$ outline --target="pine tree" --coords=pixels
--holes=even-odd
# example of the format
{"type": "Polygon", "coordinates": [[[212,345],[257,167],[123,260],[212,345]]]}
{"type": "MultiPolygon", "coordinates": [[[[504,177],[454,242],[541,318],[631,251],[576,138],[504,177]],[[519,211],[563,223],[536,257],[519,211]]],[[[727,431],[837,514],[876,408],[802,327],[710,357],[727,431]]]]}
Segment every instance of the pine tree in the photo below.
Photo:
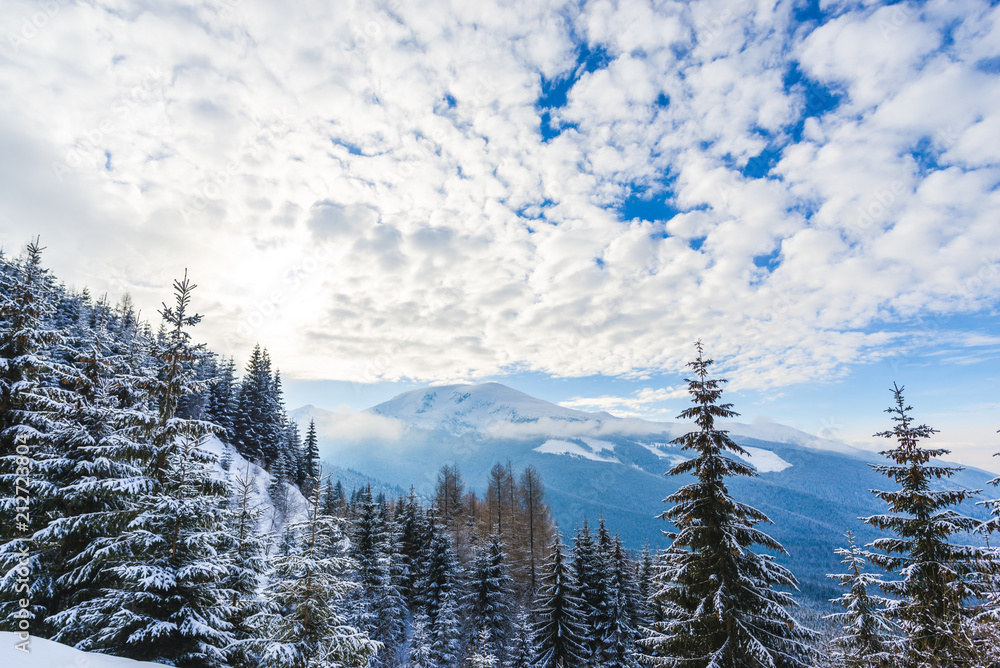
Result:
{"type": "Polygon", "coordinates": [[[666,561],[654,599],[663,605],[667,619],[653,625],[653,632],[642,640],[648,664],[660,666],[715,666],[726,668],[769,666],[786,667],[807,666],[814,653],[808,643],[815,634],[799,625],[785,609],[795,603],[790,594],[773,587],[796,588],[796,579],[770,555],[760,555],[749,549],[755,544],[782,554],[783,546],[756,527],[769,519],[761,512],[730,497],[725,481],[728,476],[756,476],[754,467],[725,455],[726,451],[745,456],[746,452],[714,424],[716,419],[737,416],[730,404],[718,404],[724,380],[709,379],[707,371],[713,360],[704,358],[700,340],[695,361],[689,364],[696,377],[687,380],[694,406],[682,411],[680,418],[695,420],[698,429],[672,441],[696,455],[672,468],[667,475],[694,474],[694,480],[665,499],[674,506],[659,517],[670,520],[677,529],[664,534],[674,542],[665,555],[666,561]]]}
{"type": "Polygon", "coordinates": [[[508,654],[508,661],[505,668],[531,668],[534,657],[536,653],[533,641],[532,626],[529,616],[525,611],[521,610],[516,613],[508,654]]]}
{"type": "Polygon", "coordinates": [[[899,574],[900,580],[882,580],[880,586],[889,597],[900,600],[891,606],[890,614],[906,637],[894,647],[913,666],[979,665],[980,657],[970,622],[979,610],[975,603],[986,595],[984,565],[990,563],[990,552],[984,548],[952,544],[948,537],[978,529],[982,523],[955,511],[953,507],[978,494],[979,490],[955,489],[932,489],[932,482],[952,476],[962,468],[928,464],[933,459],[948,454],[948,450],[921,447],[920,442],[932,436],[936,430],[924,424],[916,425],[904,400],[903,388],[893,385],[894,405],[885,410],[892,416],[893,428],[875,435],[895,441],[895,447],[882,452],[892,463],[871,466],[901,487],[897,490],[873,492],[888,504],[891,513],[864,518],[865,522],[879,529],[892,532],[893,536],[876,539],[868,546],[877,551],[864,553],[866,558],[887,573],[899,574]]]}
{"type": "Polygon", "coordinates": [[[535,616],[538,620],[535,625],[533,642],[536,653],[532,664],[537,668],[566,668],[586,665],[588,650],[586,646],[586,629],[582,610],[583,602],[577,592],[571,568],[567,562],[561,536],[557,535],[556,539],[550,549],[550,557],[543,569],[539,594],[536,600],[535,616]]]}
{"type": "Polygon", "coordinates": [[[235,424],[237,409],[236,366],[232,357],[217,365],[214,380],[208,391],[208,400],[206,408],[206,418],[221,427],[217,435],[225,444],[233,444],[235,437],[235,424]]]}
{"type": "MultiPolygon", "coordinates": [[[[44,527],[44,518],[51,505],[51,486],[36,473],[42,462],[56,455],[55,434],[56,426],[51,423],[45,409],[53,403],[65,403],[67,393],[45,381],[56,362],[52,359],[52,349],[64,341],[65,333],[51,325],[57,294],[52,278],[41,262],[43,248],[36,238],[27,245],[23,259],[12,263],[4,261],[0,287],[0,482],[0,571],[3,587],[0,597],[18,608],[14,584],[24,551],[35,552],[29,536],[44,527]]],[[[39,577],[43,576],[36,552],[23,567],[28,568],[31,585],[27,614],[37,618],[47,613],[42,602],[45,595],[39,577]]],[[[4,619],[3,628],[14,627],[4,619]]]]}
{"type": "Polygon", "coordinates": [[[612,597],[611,622],[609,626],[607,658],[604,665],[610,668],[637,668],[636,645],[640,620],[639,594],[634,574],[634,567],[626,552],[620,539],[616,537],[611,550],[607,558],[610,563],[612,580],[610,587],[612,597]]]}
{"type": "Polygon", "coordinates": [[[410,668],[439,668],[432,658],[430,647],[430,640],[428,632],[428,621],[425,615],[418,613],[414,616],[413,633],[410,643],[410,651],[406,665],[410,668]]]}
{"type": "Polygon", "coordinates": [[[314,420],[310,418],[310,421],[305,440],[299,472],[299,476],[302,481],[300,485],[304,495],[311,495],[313,491],[310,486],[312,481],[318,479],[317,474],[320,458],[318,446],[318,438],[314,420]]]}
{"type": "Polygon", "coordinates": [[[432,517],[429,528],[429,539],[421,558],[420,579],[417,592],[417,604],[426,617],[430,656],[434,665],[440,668],[454,665],[460,659],[460,634],[459,604],[460,596],[459,585],[461,574],[447,534],[443,528],[432,517]]]}
{"type": "Polygon", "coordinates": [[[494,668],[500,665],[500,662],[492,650],[493,645],[490,640],[488,631],[484,628],[479,633],[474,646],[474,650],[469,658],[469,664],[470,668],[494,668]]]}
{"type": "Polygon", "coordinates": [[[402,584],[402,592],[412,607],[416,607],[418,603],[420,582],[423,576],[423,556],[429,542],[429,528],[422,508],[417,500],[415,490],[411,487],[408,497],[399,503],[398,517],[400,549],[405,566],[405,579],[402,584]]]}
{"type": "Polygon", "coordinates": [[[392,561],[398,558],[387,522],[378,504],[373,501],[369,487],[359,503],[358,514],[354,524],[350,552],[356,566],[356,582],[360,585],[353,598],[359,628],[365,630],[372,639],[381,643],[384,647],[374,666],[393,666],[398,652],[405,640],[404,620],[407,612],[405,601],[400,591],[392,570],[392,561]]]}
{"type": "Polygon", "coordinates": [[[866,559],[856,547],[852,532],[846,531],[848,549],[838,548],[835,552],[843,558],[842,562],[846,567],[848,573],[828,575],[849,590],[832,601],[845,608],[845,612],[832,614],[827,617],[840,623],[844,633],[834,641],[837,648],[834,658],[845,668],[887,668],[893,664],[893,654],[889,641],[894,632],[885,615],[885,608],[891,604],[889,600],[870,594],[869,590],[881,580],[877,575],[865,572],[866,559]]]}
{"type": "Polygon", "coordinates": [[[237,395],[237,411],[234,427],[236,445],[239,452],[249,459],[258,459],[268,471],[276,460],[284,442],[285,417],[282,406],[280,375],[271,371],[271,360],[266,350],[257,345],[253,350],[237,395]]]}
{"type": "MultiPolygon", "coordinates": [[[[152,482],[141,466],[149,462],[150,451],[143,440],[154,418],[139,405],[121,403],[116,393],[136,378],[123,356],[111,354],[105,322],[101,320],[91,329],[81,331],[67,347],[72,364],[51,367],[60,389],[53,389],[44,407],[36,405],[53,427],[51,436],[57,451],[40,463],[37,475],[47,481],[52,508],[47,514],[50,519],[45,527],[34,534],[33,539],[41,570],[37,583],[46,582],[44,594],[37,591],[33,602],[44,605],[49,617],[98,595],[109,580],[99,571],[94,569],[86,552],[93,541],[112,537],[123,531],[129,517],[136,490],[150,488],[152,482]]],[[[49,619],[34,632],[50,636],[56,631],[49,619]]],[[[73,633],[73,628],[63,627],[58,631],[65,636],[73,633]]],[[[120,393],[129,398],[133,393],[129,391],[120,393]]]]}
{"type": "Polygon", "coordinates": [[[602,519],[599,531],[599,542],[595,542],[585,517],[582,528],[578,529],[574,541],[574,565],[577,585],[579,594],[584,603],[583,608],[588,641],[588,650],[587,659],[588,665],[603,666],[609,658],[608,653],[610,641],[610,628],[612,620],[613,593],[610,588],[611,582],[611,575],[605,555],[610,540],[602,519]]]}
{"type": "Polygon", "coordinates": [[[149,435],[147,482],[142,482],[136,490],[134,510],[126,514],[129,521],[120,534],[92,541],[78,561],[89,560],[114,582],[98,596],[54,616],[54,621],[72,628],[84,638],[77,644],[81,649],[105,651],[130,658],[200,667],[225,666],[225,650],[232,642],[224,581],[229,573],[227,564],[217,558],[231,540],[216,511],[226,493],[225,484],[213,475],[211,465],[215,457],[198,447],[201,439],[215,428],[212,424],[175,417],[178,404],[187,395],[205,390],[206,384],[196,380],[193,365],[205,353],[202,345],[191,345],[188,329],[199,322],[200,316],[187,314],[193,286],[186,278],[175,282],[176,304],[161,311],[165,326],[157,344],[157,374],[147,379],[146,387],[158,410],[149,435]]]}
{"type": "Polygon", "coordinates": [[[358,586],[345,577],[353,565],[348,557],[334,554],[342,533],[338,521],[319,512],[318,492],[311,498],[308,519],[290,526],[298,544],[291,554],[274,557],[273,564],[277,577],[267,592],[275,607],[275,611],[264,612],[250,619],[263,639],[257,648],[266,666],[277,668],[332,668],[368,666],[382,646],[347,623],[336,607],[358,586]]]}
{"type": "MultiPolygon", "coordinates": [[[[977,641],[983,649],[983,661],[989,665],[1000,664],[1000,567],[1000,549],[994,547],[992,563],[994,567],[993,572],[987,574],[985,583],[986,596],[982,610],[975,619],[977,641]]],[[[1000,532],[1000,499],[992,499],[976,503],[986,507],[991,512],[991,518],[982,525],[981,530],[989,539],[993,533],[1000,532]]],[[[1000,476],[988,482],[995,487],[1000,486],[1000,476]]]]}
{"type": "Polygon", "coordinates": [[[648,542],[645,542],[640,554],[639,569],[637,576],[638,600],[639,619],[636,626],[637,629],[647,627],[655,621],[661,621],[657,617],[655,609],[650,600],[654,592],[653,585],[655,573],[655,563],[648,542]]]}
{"type": "Polygon", "coordinates": [[[503,545],[498,534],[491,534],[488,544],[476,550],[468,590],[463,600],[465,617],[471,622],[470,642],[480,641],[482,653],[491,655],[504,664],[507,658],[507,646],[513,629],[513,582],[509,575],[503,545]]]}
{"type": "Polygon", "coordinates": [[[225,557],[229,567],[224,583],[230,593],[229,620],[232,625],[233,641],[227,651],[229,662],[236,668],[254,668],[260,665],[260,657],[254,649],[258,639],[251,620],[254,616],[269,611],[268,601],[257,592],[270,571],[267,559],[267,536],[258,530],[264,511],[257,501],[258,491],[254,475],[248,462],[245,469],[234,474],[230,483],[228,502],[224,507],[224,522],[231,540],[225,557]]]}

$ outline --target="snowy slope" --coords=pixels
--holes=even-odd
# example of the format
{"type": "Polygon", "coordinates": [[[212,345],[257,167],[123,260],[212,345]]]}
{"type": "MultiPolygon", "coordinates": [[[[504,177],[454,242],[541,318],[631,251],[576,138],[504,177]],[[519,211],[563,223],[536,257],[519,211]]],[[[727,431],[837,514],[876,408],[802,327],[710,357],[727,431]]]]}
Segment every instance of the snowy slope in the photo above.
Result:
{"type": "Polygon", "coordinates": [[[68,646],[44,639],[31,637],[27,653],[18,650],[14,647],[20,640],[16,634],[9,632],[0,632],[0,666],[7,668],[150,668],[154,667],[163,668],[163,664],[138,661],[96,653],[83,652],[68,646]]]}
{"type": "MultiPolygon", "coordinates": [[[[456,435],[472,432],[485,435],[538,435],[552,430],[552,435],[597,436],[609,434],[662,434],[674,438],[694,429],[691,424],[618,418],[606,412],[595,413],[571,409],[536,398],[498,383],[486,383],[477,385],[462,384],[433,387],[406,392],[370,409],[366,413],[382,416],[411,429],[440,430],[456,435]]],[[[771,422],[756,422],[752,424],[725,422],[719,424],[734,435],[769,442],[795,445],[812,449],[865,457],[870,454],[846,444],[818,437],[787,426],[771,422]]],[[[317,409],[310,407],[310,415],[322,414],[317,409]]]]}
{"type": "MultiPolygon", "coordinates": [[[[286,524],[305,519],[308,504],[296,486],[284,485],[290,501],[288,516],[281,517],[275,513],[274,505],[267,493],[272,479],[267,471],[249,462],[233,448],[228,448],[232,461],[228,473],[223,470],[219,461],[214,465],[219,478],[231,478],[237,475],[243,476],[248,473],[252,475],[255,482],[257,493],[252,503],[264,510],[259,530],[279,533],[286,524]]],[[[201,447],[217,456],[220,461],[228,446],[212,435],[201,447]]]]}

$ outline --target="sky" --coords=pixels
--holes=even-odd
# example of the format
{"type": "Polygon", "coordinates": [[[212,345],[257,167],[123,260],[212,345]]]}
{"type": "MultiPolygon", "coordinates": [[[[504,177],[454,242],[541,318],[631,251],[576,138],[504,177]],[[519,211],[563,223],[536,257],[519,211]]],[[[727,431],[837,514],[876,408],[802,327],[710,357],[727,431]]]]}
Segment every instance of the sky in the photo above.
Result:
{"type": "Polygon", "coordinates": [[[47,265],[70,286],[116,297],[128,291],[151,319],[185,268],[198,285],[199,337],[242,364],[256,342],[268,348],[286,383],[288,403],[358,411],[405,390],[434,383],[497,381],[570,407],[669,420],[683,407],[684,368],[699,337],[729,382],[731,399],[746,420],[773,420],[865,447],[876,447],[893,381],[905,385],[917,419],[942,430],[935,440],[958,461],[1000,471],[997,380],[1000,375],[1000,6],[966,0],[921,3],[817,2],[478,1],[298,2],[292,7],[262,0],[183,2],[8,0],[0,17],[0,246],[15,255],[32,235],[41,235],[47,265]]]}

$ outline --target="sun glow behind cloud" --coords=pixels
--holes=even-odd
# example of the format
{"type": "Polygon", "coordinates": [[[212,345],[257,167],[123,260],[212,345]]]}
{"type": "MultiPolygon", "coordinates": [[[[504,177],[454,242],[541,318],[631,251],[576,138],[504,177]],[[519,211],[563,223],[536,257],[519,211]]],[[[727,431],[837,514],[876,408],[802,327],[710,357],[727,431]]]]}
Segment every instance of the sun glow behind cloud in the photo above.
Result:
{"type": "MultiPolygon", "coordinates": [[[[11,251],[36,231],[50,247],[47,259],[59,274],[96,291],[131,291],[150,314],[185,265],[197,280],[203,334],[216,349],[241,355],[261,340],[289,377],[359,381],[473,379],[527,370],[556,376],[629,376],[680,369],[698,336],[723,359],[735,387],[761,388],[839,377],[854,365],[897,356],[925,335],[914,321],[995,307],[1000,290],[998,199],[1000,8],[969,1],[883,7],[831,2],[819,15],[804,14],[791,3],[688,3],[302,3],[293,11],[270,2],[224,4],[61,3],[30,36],[7,42],[0,57],[1,241],[11,251]]],[[[11,3],[4,34],[21,35],[38,5],[11,3]]],[[[955,333],[955,359],[995,349],[995,341],[955,333]]],[[[624,397],[617,407],[643,415],[644,397],[624,397]]]]}

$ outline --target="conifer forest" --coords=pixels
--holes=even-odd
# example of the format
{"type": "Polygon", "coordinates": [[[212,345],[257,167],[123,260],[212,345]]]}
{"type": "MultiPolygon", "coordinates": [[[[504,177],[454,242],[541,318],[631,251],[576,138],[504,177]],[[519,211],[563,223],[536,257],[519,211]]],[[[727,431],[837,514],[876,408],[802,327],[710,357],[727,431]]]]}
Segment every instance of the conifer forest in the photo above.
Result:
{"type": "Polygon", "coordinates": [[[1,0],[0,5],[0,668],[1000,668],[1000,0],[1,0]]]}
{"type": "Polygon", "coordinates": [[[3,630],[13,639],[41,638],[94,653],[191,668],[256,667],[557,668],[879,666],[991,666],[1000,660],[1000,554],[986,539],[1000,527],[1000,501],[983,498],[991,519],[974,519],[955,509],[974,492],[946,485],[956,468],[937,462],[946,451],[933,447],[934,428],[919,423],[899,386],[888,396],[882,489],[870,492],[885,502],[885,512],[857,521],[878,530],[880,538],[860,545],[845,526],[841,571],[829,574],[842,592],[827,609],[799,603],[797,576],[778,560],[785,548],[768,534],[769,517],[731,492],[732,480],[759,475],[717,420],[737,415],[701,341],[693,347],[687,375],[688,406],[679,416],[691,429],[676,440],[688,455],[663,473],[684,483],[648,513],[661,516],[669,548],[631,550],[602,517],[578,517],[575,526],[556,526],[547,502],[545,482],[535,468],[495,461],[485,489],[472,489],[457,466],[441,466],[432,494],[373,492],[371,485],[350,489],[323,469],[315,422],[303,430],[285,411],[280,372],[264,347],[255,347],[244,370],[198,343],[198,290],[191,275],[177,278],[154,321],[140,319],[127,293],[116,299],[68,289],[45,267],[43,247],[33,239],[18,256],[0,258],[0,419],[3,531],[0,552],[3,630]]]}

